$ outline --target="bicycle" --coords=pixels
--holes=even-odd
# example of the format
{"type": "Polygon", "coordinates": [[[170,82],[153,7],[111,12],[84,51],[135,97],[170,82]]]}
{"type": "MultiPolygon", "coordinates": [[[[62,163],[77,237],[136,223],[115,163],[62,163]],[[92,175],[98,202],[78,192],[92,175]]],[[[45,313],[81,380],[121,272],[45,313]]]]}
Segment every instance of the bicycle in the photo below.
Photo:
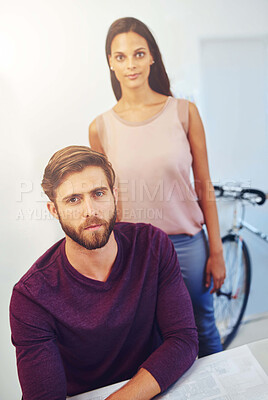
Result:
{"type": "Polygon", "coordinates": [[[261,205],[266,201],[266,194],[260,190],[248,188],[243,188],[240,186],[232,186],[224,185],[222,186],[214,186],[215,194],[216,198],[224,198],[234,200],[233,220],[232,227],[222,239],[223,249],[226,268],[226,276],[223,286],[213,295],[215,319],[217,327],[219,331],[223,348],[226,349],[236,335],[239,326],[245,312],[251,285],[251,264],[249,250],[244,240],[240,234],[241,230],[245,228],[268,243],[268,236],[249,224],[244,220],[246,203],[261,205]]]}

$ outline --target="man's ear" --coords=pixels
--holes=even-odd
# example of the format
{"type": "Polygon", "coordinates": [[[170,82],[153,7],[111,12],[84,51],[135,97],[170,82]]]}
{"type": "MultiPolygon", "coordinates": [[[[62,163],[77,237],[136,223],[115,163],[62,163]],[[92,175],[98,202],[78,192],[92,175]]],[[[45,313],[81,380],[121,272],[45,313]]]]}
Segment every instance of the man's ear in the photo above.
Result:
{"type": "Polygon", "coordinates": [[[113,187],[113,194],[115,199],[115,203],[117,206],[118,198],[118,191],[117,187],[113,187]]]}
{"type": "Polygon", "coordinates": [[[57,210],[54,203],[50,201],[51,202],[47,202],[47,207],[52,216],[56,218],[57,219],[59,219],[58,215],[57,210]]]}

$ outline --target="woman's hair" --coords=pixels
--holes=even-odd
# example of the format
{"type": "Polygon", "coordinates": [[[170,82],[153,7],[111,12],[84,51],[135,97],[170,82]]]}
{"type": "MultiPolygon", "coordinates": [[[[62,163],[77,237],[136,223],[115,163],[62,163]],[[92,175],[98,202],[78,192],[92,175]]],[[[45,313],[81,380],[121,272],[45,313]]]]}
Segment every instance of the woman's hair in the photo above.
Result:
{"type": "Polygon", "coordinates": [[[115,181],[115,174],[111,164],[105,155],[92,150],[86,146],[74,146],[76,145],[66,147],[56,152],[49,161],[45,169],[41,186],[46,194],[52,202],[55,202],[56,194],[56,190],[70,174],[80,172],[85,168],[89,166],[97,166],[103,169],[107,179],[110,190],[113,192],[114,183],[115,181]]]}
{"type": "MultiPolygon", "coordinates": [[[[152,34],[146,25],[142,22],[135,18],[129,17],[121,18],[113,22],[108,31],[106,39],[106,46],[105,46],[108,65],[109,65],[109,55],[111,55],[111,45],[114,38],[119,34],[123,33],[134,32],[141,36],[146,40],[152,56],[155,62],[151,65],[151,69],[149,77],[149,84],[152,90],[168,96],[172,96],[169,79],[164,66],[159,48],[152,34]]],[[[111,83],[116,99],[119,100],[122,95],[121,86],[115,75],[114,71],[110,70],[111,83]]]]}

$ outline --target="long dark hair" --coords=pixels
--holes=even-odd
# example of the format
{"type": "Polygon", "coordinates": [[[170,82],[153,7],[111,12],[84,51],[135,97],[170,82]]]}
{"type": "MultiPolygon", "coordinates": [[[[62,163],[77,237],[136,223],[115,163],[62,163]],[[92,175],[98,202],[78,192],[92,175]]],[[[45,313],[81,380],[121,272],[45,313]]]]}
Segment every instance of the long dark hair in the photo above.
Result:
{"type": "MultiPolygon", "coordinates": [[[[135,18],[129,17],[121,18],[113,22],[108,31],[106,39],[106,57],[109,66],[109,55],[111,55],[111,44],[115,36],[122,33],[134,32],[143,37],[147,42],[150,51],[155,63],[151,65],[151,69],[149,77],[149,85],[151,89],[161,94],[168,96],[172,96],[169,79],[164,66],[159,48],[152,34],[146,25],[142,22],[135,18]]],[[[110,75],[112,87],[117,100],[121,99],[122,93],[120,84],[115,75],[114,71],[110,70],[110,75]]]]}

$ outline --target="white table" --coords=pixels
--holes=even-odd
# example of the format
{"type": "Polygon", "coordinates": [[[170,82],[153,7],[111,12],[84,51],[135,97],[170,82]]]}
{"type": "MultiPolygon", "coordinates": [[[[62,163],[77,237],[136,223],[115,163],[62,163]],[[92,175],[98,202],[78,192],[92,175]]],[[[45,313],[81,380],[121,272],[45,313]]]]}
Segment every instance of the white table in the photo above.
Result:
{"type": "MultiPolygon", "coordinates": [[[[260,341],[228,350],[197,360],[189,370],[167,391],[163,394],[157,396],[156,399],[175,400],[225,400],[227,395],[234,397],[227,397],[242,400],[268,400],[268,338],[260,341]]],[[[103,400],[127,382],[121,382],[114,385],[109,386],[68,398],[68,400],[103,400]]]]}

